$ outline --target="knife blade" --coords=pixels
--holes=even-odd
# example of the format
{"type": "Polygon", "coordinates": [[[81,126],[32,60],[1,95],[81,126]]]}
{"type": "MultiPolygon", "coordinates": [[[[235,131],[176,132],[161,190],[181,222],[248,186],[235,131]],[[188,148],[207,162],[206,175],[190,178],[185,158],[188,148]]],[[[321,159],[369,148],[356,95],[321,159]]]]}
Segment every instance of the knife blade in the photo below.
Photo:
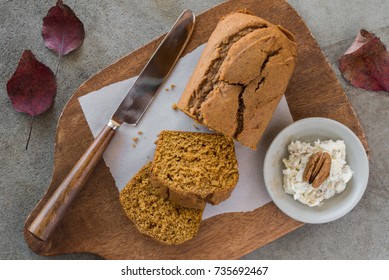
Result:
{"type": "Polygon", "coordinates": [[[84,185],[116,133],[123,123],[127,123],[135,126],[142,117],[154,98],[160,87],[169,75],[182,53],[190,38],[194,28],[195,20],[194,14],[189,10],[185,10],[179,17],[151,57],[107,124],[101,131],[83,155],[47,201],[41,201],[43,206],[28,228],[29,232],[42,241],[48,240],[64,216],[73,201],[84,185]]]}

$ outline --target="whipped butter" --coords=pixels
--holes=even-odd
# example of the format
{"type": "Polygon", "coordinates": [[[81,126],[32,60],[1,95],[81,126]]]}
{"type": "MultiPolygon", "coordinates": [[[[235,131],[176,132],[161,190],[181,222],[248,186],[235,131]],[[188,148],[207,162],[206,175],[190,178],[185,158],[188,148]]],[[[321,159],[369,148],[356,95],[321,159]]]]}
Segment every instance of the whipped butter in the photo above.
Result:
{"type": "Polygon", "coordinates": [[[294,199],[310,207],[322,205],[324,201],[345,190],[347,183],[351,178],[353,173],[350,167],[346,162],[346,149],[344,141],[340,140],[335,141],[331,140],[324,141],[316,140],[313,144],[299,141],[292,141],[288,146],[289,157],[282,160],[286,168],[283,171],[283,188],[286,193],[293,195],[294,199]],[[303,180],[303,174],[309,159],[311,155],[319,151],[326,152],[331,155],[331,167],[329,176],[319,187],[315,188],[310,184],[303,180]]]}

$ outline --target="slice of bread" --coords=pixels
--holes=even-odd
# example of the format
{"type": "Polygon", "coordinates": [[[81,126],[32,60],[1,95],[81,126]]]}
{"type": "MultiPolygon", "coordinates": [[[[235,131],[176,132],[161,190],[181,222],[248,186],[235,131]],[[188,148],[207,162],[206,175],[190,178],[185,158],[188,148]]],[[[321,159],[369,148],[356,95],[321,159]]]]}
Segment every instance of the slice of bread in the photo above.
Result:
{"type": "Polygon", "coordinates": [[[159,135],[156,145],[156,149],[151,169],[150,179],[155,187],[159,189],[160,195],[181,206],[192,208],[203,209],[206,203],[217,204],[227,199],[230,195],[237,183],[239,175],[238,172],[238,165],[235,152],[233,140],[230,138],[220,134],[176,131],[162,131],[159,135]]]}
{"type": "Polygon", "coordinates": [[[192,118],[213,130],[231,137],[245,145],[255,150],[287,86],[295,67],[297,54],[297,44],[293,35],[283,28],[246,12],[237,12],[226,16],[220,21],[211,35],[197,65],[177,105],[179,109],[192,118]]]}
{"type": "Polygon", "coordinates": [[[140,232],[153,238],[161,242],[169,245],[182,243],[191,239],[196,235],[202,218],[203,209],[190,209],[179,206],[161,197],[149,180],[149,174],[151,163],[148,163],[132,178],[124,189],[120,193],[120,201],[123,208],[128,217],[136,226],[140,232]]]}

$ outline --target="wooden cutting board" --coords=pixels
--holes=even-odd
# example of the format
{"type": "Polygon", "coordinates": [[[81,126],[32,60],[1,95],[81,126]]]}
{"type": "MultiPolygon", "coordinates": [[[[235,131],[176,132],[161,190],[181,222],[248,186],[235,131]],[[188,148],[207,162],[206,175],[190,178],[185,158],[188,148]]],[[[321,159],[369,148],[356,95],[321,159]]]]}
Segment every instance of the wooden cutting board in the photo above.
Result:
{"type": "MultiPolygon", "coordinates": [[[[92,141],[93,137],[91,133],[78,101],[79,97],[106,86],[139,74],[144,65],[162,39],[161,37],[119,60],[82,84],[72,96],[64,109],[57,127],[53,178],[47,192],[26,220],[24,232],[26,242],[33,251],[42,255],[52,255],[81,252],[90,252],[108,259],[236,259],[304,225],[286,216],[271,202],[251,212],[222,214],[203,221],[198,234],[195,238],[181,245],[173,246],[163,245],[140,234],[124,214],[119,202],[119,192],[109,171],[103,160],[98,165],[91,177],[50,240],[43,242],[31,235],[27,229],[41,208],[92,141]]],[[[296,35],[299,49],[298,63],[285,95],[294,120],[316,116],[331,118],[344,124],[354,131],[368,152],[368,145],[361,125],[343,90],[331,68],[303,20],[287,2],[282,0],[235,0],[221,4],[197,16],[195,30],[184,55],[207,41],[220,18],[227,14],[237,10],[246,9],[271,22],[281,25],[296,35]]]]}

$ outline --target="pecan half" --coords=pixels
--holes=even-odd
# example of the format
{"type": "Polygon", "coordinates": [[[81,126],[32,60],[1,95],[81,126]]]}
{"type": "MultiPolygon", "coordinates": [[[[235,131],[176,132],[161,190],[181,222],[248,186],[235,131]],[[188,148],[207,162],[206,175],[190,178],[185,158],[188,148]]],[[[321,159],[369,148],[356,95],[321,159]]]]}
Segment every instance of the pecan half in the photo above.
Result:
{"type": "Polygon", "coordinates": [[[303,180],[308,182],[315,188],[319,187],[328,177],[330,173],[331,163],[331,157],[329,153],[319,151],[311,156],[304,171],[303,176],[303,180]]]}

